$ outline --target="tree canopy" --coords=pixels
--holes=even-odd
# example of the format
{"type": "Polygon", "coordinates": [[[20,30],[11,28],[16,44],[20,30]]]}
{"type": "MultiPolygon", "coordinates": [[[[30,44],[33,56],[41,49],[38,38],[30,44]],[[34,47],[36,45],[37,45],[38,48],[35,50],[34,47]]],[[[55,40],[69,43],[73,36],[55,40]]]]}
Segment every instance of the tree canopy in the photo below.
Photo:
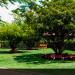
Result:
{"type": "MultiPolygon", "coordinates": [[[[34,42],[34,38],[36,40],[40,40],[41,38],[45,38],[48,42],[48,43],[52,42],[53,44],[53,48],[56,54],[57,53],[61,53],[63,52],[64,44],[64,40],[69,39],[67,40],[74,38],[75,38],[75,1],[73,0],[41,0],[39,5],[37,2],[36,4],[36,0],[35,1],[33,0],[22,0],[23,3],[23,1],[27,3],[28,10],[25,10],[26,4],[15,10],[13,10],[13,13],[16,13],[13,15],[16,15],[15,19],[16,17],[16,19],[15,23],[19,25],[17,26],[23,26],[21,27],[22,31],[20,32],[24,33],[22,35],[26,37],[22,39],[27,40],[31,40],[32,38],[34,42]],[[44,36],[43,34],[46,33],[48,34],[44,36]]],[[[10,30],[12,36],[11,39],[13,36],[15,39],[15,35],[16,35],[19,36],[16,34],[15,33],[13,28],[12,30],[13,26],[12,28],[10,25],[11,29],[9,27],[10,26],[7,26],[9,29],[7,30],[10,30]],[[11,32],[12,31],[14,32],[11,32]]],[[[21,0],[10,0],[10,2],[17,1],[21,2],[21,0]]],[[[16,27],[16,28],[19,34],[19,30],[20,31],[18,27],[16,27]]],[[[5,4],[4,1],[3,3],[5,4]]],[[[1,0],[3,1],[5,0],[1,0]]],[[[7,32],[6,30],[5,32],[7,32]]]]}
{"type": "Polygon", "coordinates": [[[47,38],[49,43],[51,39],[52,42],[53,40],[54,46],[54,48],[55,52],[60,53],[64,50],[62,50],[64,46],[64,41],[65,39],[74,38],[75,28],[75,1],[73,0],[62,0],[64,1],[60,0],[55,1],[57,0],[50,0],[52,1],[46,0],[48,1],[41,1],[41,5],[36,5],[35,8],[32,9],[23,15],[23,18],[25,15],[26,19],[26,21],[29,25],[29,23],[33,25],[34,25],[34,26],[37,30],[38,33],[42,35],[40,36],[42,36],[44,32],[48,32],[51,36],[46,36],[46,40],[47,38]]]}

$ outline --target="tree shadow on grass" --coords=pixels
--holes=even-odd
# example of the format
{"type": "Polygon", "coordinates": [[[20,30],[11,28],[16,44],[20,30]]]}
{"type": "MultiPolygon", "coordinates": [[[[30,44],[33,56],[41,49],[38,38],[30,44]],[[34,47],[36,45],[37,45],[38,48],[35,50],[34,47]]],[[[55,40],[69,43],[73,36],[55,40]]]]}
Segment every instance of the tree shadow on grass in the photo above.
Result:
{"type": "MultiPolygon", "coordinates": [[[[0,51],[0,54],[12,54],[11,52],[11,50],[7,51],[0,51]]],[[[16,51],[16,53],[12,53],[14,54],[19,53],[24,53],[26,51],[16,51]]]]}
{"type": "Polygon", "coordinates": [[[14,59],[18,62],[26,62],[28,64],[38,64],[43,63],[47,63],[48,60],[43,59],[41,58],[42,54],[30,54],[26,55],[16,56],[14,59]]]}
{"type": "Polygon", "coordinates": [[[0,51],[0,54],[9,54],[11,52],[7,51],[0,51]]]}
{"type": "Polygon", "coordinates": [[[51,60],[43,58],[42,57],[43,54],[27,54],[29,55],[25,55],[17,56],[13,59],[20,63],[35,64],[44,64],[57,63],[70,63],[75,62],[75,61],[71,61],[63,60],[53,60],[49,59],[51,60]]]}

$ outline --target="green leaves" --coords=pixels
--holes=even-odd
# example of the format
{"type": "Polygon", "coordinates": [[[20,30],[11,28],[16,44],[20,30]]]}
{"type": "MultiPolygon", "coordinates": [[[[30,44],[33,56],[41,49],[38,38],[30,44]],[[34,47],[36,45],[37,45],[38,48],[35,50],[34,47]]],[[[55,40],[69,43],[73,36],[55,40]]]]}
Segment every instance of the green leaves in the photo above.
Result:
{"type": "Polygon", "coordinates": [[[0,27],[0,32],[2,37],[3,35],[3,39],[4,38],[7,40],[11,40],[15,38],[16,40],[16,38],[21,36],[21,32],[22,32],[20,27],[15,24],[11,24],[13,25],[5,25],[0,27]]]}
{"type": "Polygon", "coordinates": [[[28,39],[29,43],[31,40],[33,43],[32,39],[34,38],[35,34],[35,33],[34,29],[30,26],[26,24],[23,24],[19,25],[12,23],[14,24],[6,24],[2,26],[0,26],[0,40],[7,40],[9,43],[10,47],[15,45],[16,47],[18,44],[19,43],[22,41],[26,42],[28,39]],[[29,40],[30,40],[30,41],[29,42],[29,40]]]}
{"type": "Polygon", "coordinates": [[[32,27],[26,24],[22,25],[12,24],[9,25],[7,24],[3,26],[0,26],[0,35],[4,41],[4,39],[7,40],[13,40],[13,38],[16,42],[16,40],[20,41],[18,40],[20,37],[20,40],[23,40],[23,38],[27,38],[32,36],[36,33],[35,32],[32,28],[32,27]]]}

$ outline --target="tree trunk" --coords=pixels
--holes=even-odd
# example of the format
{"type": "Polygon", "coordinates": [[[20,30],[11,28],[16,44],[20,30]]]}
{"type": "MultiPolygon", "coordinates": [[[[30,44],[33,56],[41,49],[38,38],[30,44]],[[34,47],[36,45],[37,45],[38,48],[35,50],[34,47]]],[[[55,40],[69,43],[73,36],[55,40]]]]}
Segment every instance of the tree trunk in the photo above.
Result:
{"type": "Polygon", "coordinates": [[[58,55],[58,51],[56,47],[53,48],[53,49],[56,55],[57,53],[58,55]]]}
{"type": "Polygon", "coordinates": [[[53,51],[54,49],[55,54],[62,54],[64,47],[64,41],[62,39],[62,41],[55,43],[54,44],[53,51]]]}
{"type": "Polygon", "coordinates": [[[16,53],[16,45],[14,43],[11,47],[11,51],[9,52],[13,53],[16,53]]]}
{"type": "Polygon", "coordinates": [[[62,54],[62,53],[64,50],[64,41],[60,41],[62,42],[59,42],[57,47],[58,51],[58,54],[62,54]]]}

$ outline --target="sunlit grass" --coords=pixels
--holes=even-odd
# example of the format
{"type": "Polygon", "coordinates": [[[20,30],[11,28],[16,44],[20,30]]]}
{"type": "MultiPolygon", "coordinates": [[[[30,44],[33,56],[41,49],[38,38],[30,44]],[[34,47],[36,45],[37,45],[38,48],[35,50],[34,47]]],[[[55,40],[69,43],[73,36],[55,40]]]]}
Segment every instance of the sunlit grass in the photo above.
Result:
{"type": "MultiPolygon", "coordinates": [[[[0,49],[0,67],[3,68],[14,68],[18,69],[16,68],[29,69],[62,69],[62,68],[66,69],[71,68],[69,69],[73,68],[72,69],[74,68],[75,70],[75,61],[60,60],[50,60],[42,58],[41,55],[44,54],[54,53],[52,49],[46,49],[32,50],[17,50],[20,52],[13,54],[12,55],[9,51],[11,50],[9,49],[0,49]]],[[[66,50],[65,49],[64,53],[73,54],[75,54],[75,51],[68,50],[70,51],[66,50]]]]}

